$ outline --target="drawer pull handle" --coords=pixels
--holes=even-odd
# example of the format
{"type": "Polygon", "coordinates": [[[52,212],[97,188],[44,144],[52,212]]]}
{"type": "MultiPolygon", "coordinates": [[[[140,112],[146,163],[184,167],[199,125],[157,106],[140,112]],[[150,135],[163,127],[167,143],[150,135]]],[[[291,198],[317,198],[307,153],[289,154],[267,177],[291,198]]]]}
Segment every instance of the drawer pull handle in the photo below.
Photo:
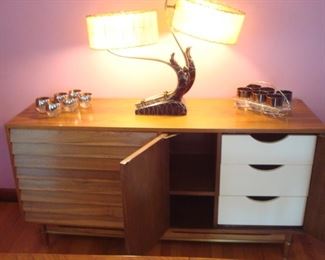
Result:
{"type": "Polygon", "coordinates": [[[259,170],[265,170],[263,171],[273,170],[281,167],[284,165],[260,165],[250,164],[249,166],[252,168],[259,170]]]}
{"type": "Polygon", "coordinates": [[[247,198],[248,198],[255,201],[263,201],[261,202],[266,201],[270,201],[275,199],[279,197],[277,196],[247,196],[247,198]]]}
{"type": "Polygon", "coordinates": [[[251,134],[251,137],[258,141],[267,143],[271,143],[276,142],[282,140],[287,137],[287,134],[251,134]]]}

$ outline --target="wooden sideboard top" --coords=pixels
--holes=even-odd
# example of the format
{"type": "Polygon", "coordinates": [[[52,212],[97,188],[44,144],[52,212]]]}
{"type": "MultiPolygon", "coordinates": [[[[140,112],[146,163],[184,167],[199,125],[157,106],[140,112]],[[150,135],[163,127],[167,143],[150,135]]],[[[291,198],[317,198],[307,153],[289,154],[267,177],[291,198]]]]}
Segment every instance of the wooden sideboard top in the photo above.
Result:
{"type": "Polygon", "coordinates": [[[188,112],[186,116],[157,116],[135,115],[134,111],[135,105],[139,100],[133,99],[93,99],[91,108],[85,109],[81,109],[77,112],[69,113],[61,113],[58,117],[50,118],[36,112],[34,104],[30,106],[11,120],[6,125],[7,128],[70,128],[101,129],[131,131],[185,132],[200,132],[241,133],[266,133],[270,132],[275,133],[279,132],[292,133],[325,133],[325,126],[309,109],[301,100],[294,100],[292,104],[292,110],[290,115],[285,118],[276,118],[248,111],[240,110],[236,108],[232,99],[189,99],[185,100],[188,112]]]}
{"type": "MultiPolygon", "coordinates": [[[[60,254],[26,254],[0,253],[0,259],[5,260],[217,260],[222,258],[206,258],[186,257],[172,257],[164,256],[166,257],[158,256],[122,256],[124,255],[118,256],[119,255],[112,256],[106,255],[108,256],[100,255],[70,255],[64,254],[66,255],[60,254]]],[[[222,260],[228,260],[223,257],[222,260]]]]}

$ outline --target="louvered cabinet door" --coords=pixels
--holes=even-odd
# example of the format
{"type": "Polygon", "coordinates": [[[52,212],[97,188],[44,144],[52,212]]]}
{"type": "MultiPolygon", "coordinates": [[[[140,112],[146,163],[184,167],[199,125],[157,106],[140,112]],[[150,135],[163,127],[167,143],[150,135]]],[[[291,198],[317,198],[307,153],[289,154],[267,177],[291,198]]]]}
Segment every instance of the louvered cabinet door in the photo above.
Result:
{"type": "Polygon", "coordinates": [[[124,229],[121,187],[120,180],[120,161],[139,148],[144,143],[153,138],[156,134],[150,133],[120,132],[77,130],[15,129],[10,129],[10,138],[20,200],[26,221],[47,224],[87,228],[124,229]]]}

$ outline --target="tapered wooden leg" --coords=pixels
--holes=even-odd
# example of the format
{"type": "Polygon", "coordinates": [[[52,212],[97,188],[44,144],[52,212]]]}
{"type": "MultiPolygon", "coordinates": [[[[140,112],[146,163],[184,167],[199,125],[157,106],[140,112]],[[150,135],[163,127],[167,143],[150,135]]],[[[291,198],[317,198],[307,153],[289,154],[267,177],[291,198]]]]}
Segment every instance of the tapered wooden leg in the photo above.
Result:
{"type": "Polygon", "coordinates": [[[47,231],[47,227],[46,225],[42,225],[42,229],[41,230],[42,236],[46,245],[49,246],[50,242],[50,240],[49,235],[47,231]]]}
{"type": "Polygon", "coordinates": [[[292,234],[286,234],[286,237],[284,242],[283,253],[283,259],[286,260],[288,259],[289,255],[290,248],[292,243],[292,234]]]}

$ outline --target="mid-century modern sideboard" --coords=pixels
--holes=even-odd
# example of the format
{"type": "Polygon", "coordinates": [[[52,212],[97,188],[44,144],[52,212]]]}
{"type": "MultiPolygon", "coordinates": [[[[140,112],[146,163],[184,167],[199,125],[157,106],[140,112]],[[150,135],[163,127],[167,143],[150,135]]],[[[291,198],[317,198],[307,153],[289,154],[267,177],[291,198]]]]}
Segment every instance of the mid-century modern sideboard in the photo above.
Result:
{"type": "Polygon", "coordinates": [[[325,240],[325,126],[306,106],[301,100],[293,100],[291,113],[286,118],[277,118],[237,109],[232,99],[190,99],[185,101],[189,112],[186,116],[137,116],[133,112],[135,99],[94,99],[89,109],[70,113],[63,113],[53,119],[37,113],[33,104],[7,123],[6,127],[20,207],[26,221],[42,224],[47,234],[70,234],[100,236],[124,237],[129,254],[142,254],[160,239],[235,242],[283,242],[288,247],[292,232],[306,232],[320,239],[325,240]]]}

